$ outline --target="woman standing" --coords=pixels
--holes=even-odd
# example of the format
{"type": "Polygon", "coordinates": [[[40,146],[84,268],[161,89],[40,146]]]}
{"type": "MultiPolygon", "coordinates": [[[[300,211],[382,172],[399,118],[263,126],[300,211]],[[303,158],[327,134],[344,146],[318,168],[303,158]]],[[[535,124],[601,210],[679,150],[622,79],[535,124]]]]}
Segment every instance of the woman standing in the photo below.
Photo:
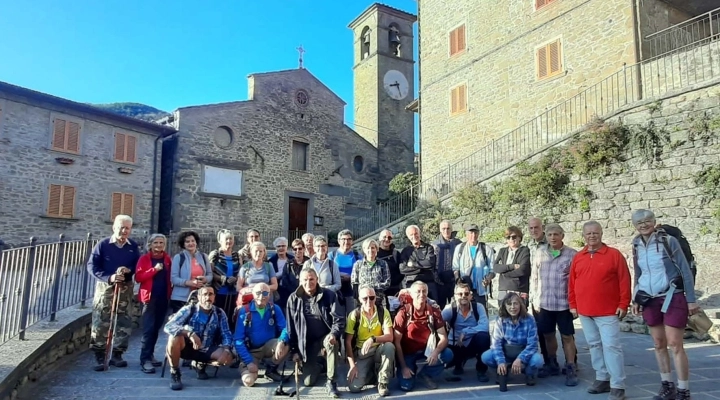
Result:
{"type": "Polygon", "coordinates": [[[491,348],[483,353],[481,357],[483,363],[489,367],[497,369],[497,378],[500,392],[507,392],[507,378],[510,373],[518,375],[522,373],[526,374],[526,385],[531,386],[535,385],[536,376],[539,368],[543,366],[543,359],[539,352],[537,328],[534,318],[528,314],[525,302],[517,293],[510,292],[501,301],[498,313],[498,320],[492,334],[492,341],[491,348]]]}
{"type": "Polygon", "coordinates": [[[632,222],[639,234],[633,240],[634,278],[634,290],[633,313],[637,314],[641,312],[644,320],[650,328],[650,333],[654,341],[655,353],[661,375],[661,387],[656,399],[666,399],[687,400],[691,398],[689,388],[689,367],[688,358],[683,345],[684,330],[689,316],[698,312],[699,308],[696,302],[692,272],[677,239],[656,228],[655,214],[649,210],[638,210],[632,213],[632,222]],[[676,386],[672,378],[670,356],[668,345],[672,351],[678,382],[676,386]]]}
{"type": "MultiPolygon", "coordinates": [[[[235,300],[237,296],[236,286],[237,278],[241,264],[238,253],[233,251],[234,241],[234,236],[231,231],[223,229],[218,232],[217,239],[220,247],[209,254],[209,258],[213,273],[213,285],[216,291],[215,305],[222,308],[229,317],[233,316],[235,300]]],[[[234,330],[234,326],[231,326],[231,330],[234,330]]]]}
{"type": "Polygon", "coordinates": [[[150,374],[155,373],[155,368],[163,364],[154,357],[154,349],[157,342],[159,332],[164,325],[169,303],[171,288],[171,260],[166,251],[166,237],[161,234],[154,234],[149,237],[147,245],[149,252],[140,257],[138,261],[135,278],[140,285],[139,294],[140,301],[143,305],[142,310],[142,323],[143,333],[141,344],[140,362],[142,372],[150,374]]]}
{"type": "Polygon", "coordinates": [[[279,288],[280,300],[278,303],[284,311],[290,294],[296,291],[300,285],[299,276],[303,267],[303,263],[306,261],[305,254],[305,249],[304,242],[300,239],[296,239],[292,242],[291,246],[295,256],[289,260],[285,267],[284,273],[280,276],[279,288]]]}
{"type": "Polygon", "coordinates": [[[306,261],[304,265],[305,267],[314,268],[317,273],[318,279],[318,285],[323,288],[329,289],[337,293],[339,293],[341,286],[340,273],[338,267],[332,260],[328,258],[328,245],[327,240],[323,235],[319,235],[314,238],[314,243],[315,254],[306,261]]]}
{"type": "Polygon", "coordinates": [[[243,294],[251,290],[254,285],[258,283],[266,283],[269,287],[273,298],[278,288],[277,278],[271,263],[265,261],[266,253],[266,246],[261,242],[253,242],[249,248],[249,252],[251,260],[245,263],[240,270],[237,283],[237,290],[239,294],[236,305],[241,305],[241,299],[243,294]]]}
{"type": "Polygon", "coordinates": [[[174,314],[186,304],[189,295],[192,291],[197,289],[212,281],[213,277],[212,270],[208,257],[197,249],[197,245],[199,241],[199,235],[193,231],[187,231],[180,234],[178,238],[177,245],[183,250],[172,258],[171,279],[173,286],[170,305],[174,314]]]}
{"type": "Polygon", "coordinates": [[[246,233],[246,244],[239,250],[239,254],[242,265],[243,264],[251,260],[250,247],[252,243],[260,241],[260,234],[258,230],[254,229],[249,229],[246,233]]]}
{"type": "Polygon", "coordinates": [[[287,238],[283,237],[279,237],[274,240],[273,245],[276,249],[276,253],[268,260],[273,266],[275,272],[276,270],[276,276],[280,281],[288,263],[290,259],[295,258],[290,254],[288,252],[288,242],[287,238]]]}
{"type": "Polygon", "coordinates": [[[355,262],[352,269],[351,276],[351,282],[356,301],[359,287],[364,286],[373,287],[376,297],[376,305],[379,307],[387,307],[389,310],[389,306],[385,301],[386,297],[385,292],[390,286],[390,278],[389,267],[385,261],[377,259],[379,245],[377,241],[371,238],[365,240],[362,245],[364,258],[355,262]]]}
{"type": "Polygon", "coordinates": [[[521,246],[523,235],[519,227],[511,226],[505,232],[505,238],[507,242],[507,247],[503,247],[498,252],[493,267],[494,272],[499,275],[499,288],[498,298],[503,299],[506,293],[511,292],[518,293],[527,307],[529,288],[529,284],[531,271],[530,252],[528,246],[521,246]]]}

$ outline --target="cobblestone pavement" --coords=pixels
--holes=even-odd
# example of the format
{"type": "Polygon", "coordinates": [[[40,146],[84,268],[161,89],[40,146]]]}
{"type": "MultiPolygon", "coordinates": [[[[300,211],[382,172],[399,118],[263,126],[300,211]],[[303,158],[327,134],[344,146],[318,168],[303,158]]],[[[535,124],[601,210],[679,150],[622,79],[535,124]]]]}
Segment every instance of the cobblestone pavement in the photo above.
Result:
{"type": "MultiPolygon", "coordinates": [[[[272,395],[277,385],[260,377],[258,385],[252,388],[241,387],[237,369],[222,368],[217,377],[206,381],[196,381],[194,371],[183,369],[184,390],[176,392],[169,390],[169,372],[161,380],[159,371],[153,375],[143,374],[139,368],[139,338],[137,334],[132,338],[130,351],[125,355],[130,365],[126,368],[112,368],[107,372],[95,372],[91,370],[94,360],[91,353],[85,352],[67,358],[54,369],[30,386],[29,392],[21,393],[21,399],[93,399],[100,400],[123,399],[176,399],[180,398],[213,399],[241,399],[246,400],[280,398],[272,395]]],[[[591,368],[589,352],[581,330],[577,333],[581,384],[575,387],[565,387],[563,375],[539,380],[535,387],[527,387],[519,377],[512,381],[507,393],[500,393],[494,384],[480,384],[475,380],[473,365],[466,365],[466,373],[461,382],[448,382],[441,380],[439,389],[431,391],[423,388],[410,393],[403,393],[397,387],[396,379],[391,385],[391,397],[421,399],[441,396],[445,399],[473,399],[493,396],[508,400],[563,400],[606,399],[608,395],[590,395],[585,390],[595,376],[591,368]]],[[[659,379],[650,336],[627,333],[621,335],[625,353],[627,396],[633,399],[650,399],[659,389],[659,379]]],[[[694,400],[720,400],[720,346],[704,342],[688,341],[686,345],[691,365],[691,391],[694,400]]],[[[360,394],[348,393],[343,377],[339,383],[343,398],[351,399],[364,398],[378,398],[376,389],[368,387],[360,394]]],[[[301,389],[301,399],[316,399],[327,398],[321,381],[321,386],[301,389]]],[[[347,364],[341,364],[340,375],[344,377],[347,371],[347,364]]],[[[155,355],[162,355],[162,344],[158,343],[155,355]]],[[[286,386],[295,387],[292,379],[286,386]]]]}

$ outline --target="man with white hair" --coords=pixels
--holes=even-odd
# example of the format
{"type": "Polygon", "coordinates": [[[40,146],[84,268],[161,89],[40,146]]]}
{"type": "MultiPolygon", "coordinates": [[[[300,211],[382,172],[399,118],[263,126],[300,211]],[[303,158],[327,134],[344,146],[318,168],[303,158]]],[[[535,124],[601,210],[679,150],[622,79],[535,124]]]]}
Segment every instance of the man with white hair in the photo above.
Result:
{"type": "Polygon", "coordinates": [[[119,285],[117,309],[117,324],[113,333],[114,337],[112,353],[112,357],[109,361],[109,365],[122,368],[127,367],[127,361],[123,360],[122,355],[127,350],[132,329],[132,320],[129,314],[129,309],[132,303],[133,291],[133,278],[140,255],[140,251],[137,243],[129,238],[133,222],[131,217],[126,215],[117,215],[114,220],[113,227],[113,235],[100,241],[93,249],[87,265],[88,271],[96,280],[92,317],[90,347],[95,354],[97,364],[92,368],[96,371],[104,371],[107,338],[111,322],[110,317],[115,285],[119,285]]]}
{"type": "Polygon", "coordinates": [[[378,259],[385,261],[388,266],[391,281],[390,286],[385,292],[389,295],[394,296],[400,291],[402,282],[404,277],[399,268],[400,260],[400,252],[393,243],[394,235],[391,230],[385,229],[380,232],[379,241],[378,259]]]}
{"type": "Polygon", "coordinates": [[[315,235],[311,233],[307,233],[303,234],[301,238],[303,242],[305,245],[305,258],[310,259],[314,254],[315,256],[314,243],[315,235]]]}
{"type": "Polygon", "coordinates": [[[400,270],[404,275],[404,287],[409,288],[413,282],[418,281],[424,282],[427,287],[429,297],[437,302],[438,298],[438,292],[436,280],[437,276],[436,261],[436,255],[433,246],[423,241],[422,242],[420,228],[416,225],[411,225],[406,228],[406,235],[411,244],[402,250],[400,258],[400,270]]]}

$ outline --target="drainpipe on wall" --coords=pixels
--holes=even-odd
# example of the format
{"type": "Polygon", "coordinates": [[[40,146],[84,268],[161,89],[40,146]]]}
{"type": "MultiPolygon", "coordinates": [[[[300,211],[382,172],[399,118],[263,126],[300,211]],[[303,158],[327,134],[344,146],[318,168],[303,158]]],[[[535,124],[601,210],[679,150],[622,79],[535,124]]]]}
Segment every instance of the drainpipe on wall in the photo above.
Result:
{"type": "Polygon", "coordinates": [[[422,149],[421,145],[422,139],[422,103],[421,92],[422,90],[421,81],[421,21],[420,17],[421,13],[421,0],[418,0],[417,22],[418,26],[418,36],[417,34],[418,52],[417,56],[418,62],[418,136],[418,163],[417,174],[422,178],[422,149]]]}
{"type": "Polygon", "coordinates": [[[635,49],[636,70],[635,72],[636,88],[638,95],[638,101],[644,98],[643,92],[642,71],[642,67],[641,63],[643,59],[643,39],[640,14],[641,5],[639,3],[643,0],[630,0],[633,14],[633,18],[635,43],[634,49],[635,49]]]}
{"type": "MultiPolygon", "coordinates": [[[[166,139],[171,137],[177,134],[177,132],[169,134],[162,134],[158,136],[155,140],[154,145],[154,153],[153,174],[152,189],[151,210],[151,214],[149,224],[149,233],[151,234],[157,230],[157,226],[153,226],[156,212],[156,206],[155,208],[157,193],[156,195],[157,181],[157,170],[158,162],[162,165],[162,158],[161,154],[158,161],[158,152],[159,147],[158,144],[161,139],[166,139]]],[[[173,122],[170,118],[167,122],[173,122]]]]}

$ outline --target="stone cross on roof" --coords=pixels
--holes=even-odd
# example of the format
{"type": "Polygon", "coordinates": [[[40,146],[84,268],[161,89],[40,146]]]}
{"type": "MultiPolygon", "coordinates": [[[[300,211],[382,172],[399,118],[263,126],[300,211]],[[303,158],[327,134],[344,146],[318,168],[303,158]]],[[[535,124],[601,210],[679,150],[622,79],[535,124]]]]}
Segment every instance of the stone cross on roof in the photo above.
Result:
{"type": "Polygon", "coordinates": [[[302,45],[301,45],[295,49],[299,52],[299,69],[303,69],[303,55],[305,52],[305,51],[302,45]]]}

